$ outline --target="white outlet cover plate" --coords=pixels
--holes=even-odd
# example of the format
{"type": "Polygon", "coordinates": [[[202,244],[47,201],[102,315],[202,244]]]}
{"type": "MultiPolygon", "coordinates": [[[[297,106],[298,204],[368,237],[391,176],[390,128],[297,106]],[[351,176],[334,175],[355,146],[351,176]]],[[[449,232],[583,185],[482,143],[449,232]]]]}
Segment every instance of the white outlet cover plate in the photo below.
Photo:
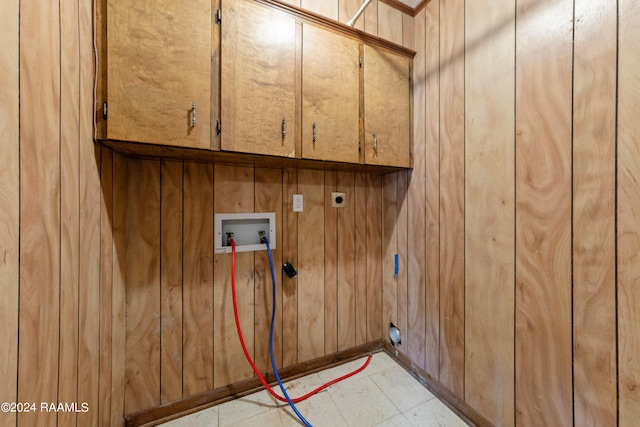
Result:
{"type": "Polygon", "coordinates": [[[301,194],[294,194],[293,197],[293,212],[303,212],[303,195],[301,194]]]}

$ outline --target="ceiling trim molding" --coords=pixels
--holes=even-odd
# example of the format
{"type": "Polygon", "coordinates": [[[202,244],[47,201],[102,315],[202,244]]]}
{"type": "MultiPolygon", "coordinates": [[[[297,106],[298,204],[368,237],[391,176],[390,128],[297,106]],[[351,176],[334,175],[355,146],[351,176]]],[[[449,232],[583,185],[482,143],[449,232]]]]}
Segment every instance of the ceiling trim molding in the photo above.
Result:
{"type": "Polygon", "coordinates": [[[403,3],[399,0],[379,0],[379,1],[388,5],[410,16],[414,17],[423,9],[424,9],[431,0],[423,0],[414,8],[411,7],[403,3]]]}
{"type": "Polygon", "coordinates": [[[381,2],[386,4],[411,16],[415,16],[414,10],[415,9],[403,3],[398,0],[378,0],[381,2]]]}
{"type": "Polygon", "coordinates": [[[423,9],[429,4],[431,0],[422,0],[422,2],[416,6],[414,10],[412,11],[414,12],[413,15],[414,17],[423,9]]]}

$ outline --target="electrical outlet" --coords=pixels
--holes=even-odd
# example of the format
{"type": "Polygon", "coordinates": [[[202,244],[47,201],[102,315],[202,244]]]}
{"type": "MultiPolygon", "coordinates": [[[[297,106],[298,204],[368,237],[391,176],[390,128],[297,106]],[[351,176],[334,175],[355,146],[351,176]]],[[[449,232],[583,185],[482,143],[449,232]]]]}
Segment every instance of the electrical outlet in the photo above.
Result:
{"type": "Polygon", "coordinates": [[[293,197],[293,212],[303,212],[303,195],[301,194],[294,194],[293,197]]]}
{"type": "Polygon", "coordinates": [[[345,193],[339,192],[333,192],[331,193],[332,201],[332,207],[337,208],[343,208],[345,205],[346,197],[345,193]]]}

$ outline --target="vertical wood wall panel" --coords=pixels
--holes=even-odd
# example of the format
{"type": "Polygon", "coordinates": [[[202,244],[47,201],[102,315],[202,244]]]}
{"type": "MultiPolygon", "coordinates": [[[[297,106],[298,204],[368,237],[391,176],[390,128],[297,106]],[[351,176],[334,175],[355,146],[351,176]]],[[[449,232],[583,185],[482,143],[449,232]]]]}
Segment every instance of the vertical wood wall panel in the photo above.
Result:
{"type": "Polygon", "coordinates": [[[332,207],[331,202],[331,192],[337,191],[337,176],[335,171],[325,171],[324,176],[324,184],[325,192],[324,203],[325,207],[324,224],[324,282],[325,298],[324,317],[325,323],[324,327],[325,335],[325,354],[330,354],[336,352],[338,348],[337,336],[338,314],[338,278],[337,274],[338,258],[337,246],[338,238],[338,225],[337,220],[338,210],[332,207]]]}
{"type": "MultiPolygon", "coordinates": [[[[426,41],[426,71],[425,80],[426,102],[424,115],[420,115],[416,110],[417,106],[414,100],[414,120],[422,120],[426,118],[425,153],[426,181],[425,189],[426,195],[426,222],[425,226],[426,236],[425,248],[426,252],[426,335],[425,343],[426,351],[425,370],[434,378],[439,378],[440,326],[440,232],[439,228],[440,214],[440,185],[439,172],[440,150],[440,122],[439,118],[440,110],[439,85],[440,36],[440,1],[431,1],[425,9],[425,13],[417,16],[414,21],[426,19],[425,29],[426,41]]],[[[414,85],[421,83],[414,78],[414,85]]]]}
{"type": "Polygon", "coordinates": [[[301,7],[316,13],[334,20],[338,20],[339,18],[338,14],[339,10],[339,0],[301,0],[301,7]]]}
{"type": "Polygon", "coordinates": [[[465,19],[465,45],[474,47],[466,52],[465,63],[465,302],[465,401],[495,425],[514,425],[514,332],[514,203],[514,85],[515,1],[505,0],[500,3],[484,1],[466,2],[465,19]]]}
{"type": "Polygon", "coordinates": [[[619,420],[619,426],[634,426],[640,417],[640,326],[640,255],[640,150],[638,143],[640,132],[640,113],[637,108],[640,97],[640,83],[637,76],[637,72],[640,61],[640,6],[637,1],[621,0],[618,4],[619,33],[618,144],[618,228],[617,232],[618,244],[618,308],[619,420]]]}
{"type": "MultiPolygon", "coordinates": [[[[398,323],[395,325],[402,331],[408,331],[408,271],[409,267],[408,262],[408,231],[409,227],[408,218],[408,171],[397,172],[397,197],[398,209],[397,228],[398,232],[397,239],[397,247],[399,262],[399,270],[397,280],[397,309],[398,323]]],[[[406,339],[403,345],[401,343],[398,349],[406,354],[407,350],[406,339]]]]}
{"type": "Polygon", "coordinates": [[[397,304],[398,298],[398,278],[395,272],[395,257],[398,253],[398,173],[384,175],[382,179],[383,183],[382,196],[382,307],[382,313],[381,326],[383,333],[383,338],[388,342],[390,342],[387,332],[390,323],[394,323],[397,327],[399,321],[397,304]]]}
{"type": "Polygon", "coordinates": [[[572,425],[571,260],[571,103],[573,3],[569,1],[536,3],[532,1],[517,2],[516,50],[516,345],[516,424],[572,425]]]}
{"type": "Polygon", "coordinates": [[[378,36],[384,39],[389,40],[400,45],[403,43],[403,12],[391,7],[384,3],[379,2],[378,9],[378,36]]]}
{"type": "Polygon", "coordinates": [[[615,173],[616,81],[616,37],[617,13],[615,1],[575,1],[574,71],[574,90],[573,199],[573,326],[573,343],[574,403],[575,425],[617,425],[616,357],[615,230],[615,173]]]}
{"type": "Polygon", "coordinates": [[[300,236],[304,236],[298,247],[298,334],[303,333],[298,342],[298,364],[324,355],[324,310],[317,309],[324,306],[324,238],[323,234],[324,214],[324,172],[320,170],[298,170],[298,192],[304,196],[304,211],[298,214],[298,229],[300,236]]]}
{"type": "MultiPolygon", "coordinates": [[[[85,134],[80,149],[80,210],[79,214],[80,224],[80,272],[79,312],[78,397],[82,396],[83,401],[96,410],[78,414],[78,424],[96,425],[98,421],[99,387],[99,344],[100,320],[99,316],[100,302],[100,195],[101,189],[99,169],[100,161],[100,150],[98,146],[87,143],[90,137],[85,134]]],[[[81,129],[88,128],[81,125],[81,129]]]]}
{"type": "Polygon", "coordinates": [[[464,52],[464,0],[441,0],[440,5],[441,25],[440,38],[441,57],[440,82],[440,259],[440,326],[441,330],[440,355],[440,382],[461,398],[464,392],[464,261],[464,234],[465,230],[464,217],[464,52]]]}
{"type": "Polygon", "coordinates": [[[125,262],[126,292],[126,312],[125,413],[130,413],[160,404],[160,219],[160,162],[155,160],[129,160],[127,164],[127,212],[125,229],[126,233],[127,255],[125,262]]]}
{"type": "MultiPolygon", "coordinates": [[[[381,259],[383,251],[382,242],[382,177],[374,174],[367,174],[364,189],[366,193],[366,253],[362,255],[366,262],[366,294],[358,297],[363,299],[358,303],[366,305],[366,336],[363,342],[372,342],[384,338],[387,327],[381,325],[382,313],[382,267],[385,260],[381,259]]],[[[365,264],[361,259],[357,259],[359,263],[365,264]]],[[[391,255],[391,263],[393,258],[391,255]]]]}
{"type": "MultiPolygon", "coordinates": [[[[426,353],[425,341],[426,337],[426,236],[425,232],[426,220],[426,147],[425,143],[426,127],[426,121],[416,117],[413,121],[413,170],[409,171],[408,206],[408,248],[407,257],[408,279],[408,296],[407,300],[408,320],[408,326],[405,337],[409,356],[414,363],[421,368],[425,369],[426,353]]],[[[424,113],[426,109],[426,58],[425,54],[426,32],[426,21],[419,17],[425,15],[422,11],[414,26],[414,43],[417,53],[414,59],[413,94],[414,114],[424,113]]]]}
{"type": "MultiPolygon", "coordinates": [[[[61,146],[60,150],[61,210],[60,236],[61,240],[60,255],[62,261],[60,267],[60,311],[59,374],[58,398],[64,402],[78,402],[78,373],[79,293],[79,270],[82,266],[80,259],[80,219],[78,213],[80,209],[80,180],[79,162],[80,136],[79,132],[80,122],[79,112],[80,90],[78,43],[78,2],[66,1],[60,3],[61,73],[61,93],[66,94],[60,98],[61,117],[67,118],[60,123],[61,146]]],[[[76,424],[77,415],[72,412],[58,413],[58,425],[71,426],[76,424]]]]}
{"type": "MultiPolygon", "coordinates": [[[[227,254],[214,255],[215,266],[214,273],[214,340],[215,350],[213,362],[214,374],[214,387],[230,384],[253,376],[253,371],[246,361],[236,332],[231,294],[231,256],[227,254]]],[[[254,168],[214,165],[214,189],[215,195],[214,212],[254,212],[254,168]]],[[[252,358],[255,358],[253,337],[254,331],[254,274],[255,256],[253,252],[236,253],[236,282],[237,302],[240,321],[248,351],[252,358]]]]}
{"type": "MultiPolygon", "coordinates": [[[[283,319],[282,336],[287,338],[282,341],[282,366],[289,366],[298,362],[298,324],[297,320],[298,296],[298,277],[288,278],[283,277],[282,313],[283,319]]],[[[291,262],[294,268],[298,269],[298,213],[293,213],[293,194],[298,194],[298,173],[296,169],[289,168],[284,170],[283,181],[283,195],[285,199],[283,203],[283,227],[287,229],[283,236],[283,262],[291,262]]]]}
{"type": "MultiPolygon", "coordinates": [[[[0,94],[0,151],[2,155],[0,159],[0,208],[0,252],[2,259],[0,266],[0,285],[3,296],[0,300],[0,341],[4,344],[0,348],[0,383],[4,385],[0,389],[0,402],[17,402],[18,364],[19,287],[20,180],[19,85],[19,0],[8,0],[0,4],[0,37],[3,41],[3,47],[0,51],[0,72],[6,84],[0,94]]],[[[15,425],[17,417],[15,413],[0,412],[0,425],[15,425]]]]}
{"type": "Polygon", "coordinates": [[[365,32],[374,35],[378,36],[378,10],[379,0],[372,0],[368,7],[364,10],[364,21],[365,32]]]}
{"type": "Polygon", "coordinates": [[[355,232],[354,228],[355,216],[355,177],[353,172],[337,172],[337,190],[346,194],[343,208],[338,209],[337,227],[338,231],[337,248],[337,311],[338,315],[337,322],[337,340],[338,352],[355,346],[355,309],[356,305],[355,274],[355,232]]]}
{"type": "MultiPolygon", "coordinates": [[[[61,192],[60,171],[60,27],[59,2],[54,0],[36,3],[20,3],[20,120],[29,126],[20,126],[20,263],[19,342],[18,401],[53,402],[57,400],[58,384],[60,309],[60,196],[61,192]]],[[[56,425],[57,413],[36,412],[18,414],[18,423],[47,426],[56,425]]]]}
{"type": "MultiPolygon", "coordinates": [[[[213,237],[214,182],[214,166],[194,163],[184,163],[183,189],[183,211],[183,320],[184,324],[183,335],[183,391],[185,396],[211,389],[215,383],[215,353],[225,351],[223,341],[215,341],[214,326],[218,320],[215,316],[215,291],[213,287],[214,277],[213,237]]],[[[225,276],[222,284],[230,284],[229,276],[225,276]]]]}
{"type": "Polygon", "coordinates": [[[124,412],[126,355],[126,263],[128,252],[126,223],[127,225],[127,192],[129,176],[126,160],[121,154],[113,153],[113,160],[113,240],[112,313],[112,329],[111,377],[112,389],[110,426],[121,426],[125,424],[123,418],[124,412]]]}
{"type": "Polygon", "coordinates": [[[100,170],[102,187],[101,191],[100,236],[101,245],[100,262],[100,338],[100,358],[99,362],[100,370],[100,380],[98,416],[98,425],[103,426],[110,425],[111,420],[112,386],[112,344],[113,293],[114,266],[113,225],[113,153],[109,148],[101,147],[101,165],[100,170]]]}
{"type": "Polygon", "coordinates": [[[368,280],[367,273],[367,231],[370,225],[374,225],[369,222],[369,215],[376,215],[373,211],[367,212],[366,175],[364,172],[355,174],[353,195],[355,212],[354,228],[355,242],[354,252],[355,260],[355,295],[355,345],[360,345],[366,343],[367,331],[367,309],[368,303],[374,303],[374,301],[367,301],[367,284],[368,280]]]}
{"type": "MultiPolygon", "coordinates": [[[[282,257],[283,251],[283,190],[283,170],[255,168],[255,212],[276,212],[276,248],[272,252],[276,282],[276,313],[274,329],[274,357],[278,366],[282,366],[282,333],[283,289],[285,277],[280,267],[283,263],[282,257]]],[[[260,251],[255,253],[255,322],[255,357],[254,361],[262,373],[272,371],[269,353],[269,332],[272,308],[272,282],[267,251],[260,251]]]]}
{"type": "Polygon", "coordinates": [[[160,295],[161,301],[160,315],[161,341],[161,403],[171,402],[182,397],[183,379],[183,264],[183,163],[177,162],[161,161],[161,168],[161,270],[160,295]]]}
{"type": "Polygon", "coordinates": [[[93,2],[89,0],[78,0],[78,33],[70,36],[79,38],[80,74],[79,116],[80,156],[80,231],[81,235],[80,244],[80,320],[78,386],[78,397],[82,396],[92,410],[78,414],[78,425],[98,425],[101,408],[100,390],[101,378],[100,366],[101,350],[100,345],[101,321],[100,310],[102,306],[101,299],[101,201],[102,185],[100,171],[102,159],[100,147],[93,143],[94,129],[94,101],[93,93],[95,77],[95,60],[93,48],[93,2]]]}
{"type": "MultiPolygon", "coordinates": [[[[356,13],[362,4],[361,0],[339,0],[339,22],[345,23],[354,17],[356,13]]],[[[354,24],[354,28],[356,28],[360,30],[364,30],[365,18],[364,12],[356,21],[354,24]]]]}

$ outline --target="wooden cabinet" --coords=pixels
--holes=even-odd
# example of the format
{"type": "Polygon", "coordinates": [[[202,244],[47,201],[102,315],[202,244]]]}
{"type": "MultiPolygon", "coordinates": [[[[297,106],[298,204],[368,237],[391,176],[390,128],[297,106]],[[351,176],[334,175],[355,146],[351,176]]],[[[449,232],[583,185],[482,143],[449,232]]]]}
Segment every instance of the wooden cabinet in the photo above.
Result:
{"type": "Polygon", "coordinates": [[[157,0],[152,3],[130,0],[107,0],[107,24],[106,77],[108,94],[106,139],[196,148],[211,148],[210,126],[212,25],[210,0],[192,0],[188,2],[172,0],[157,0]]]}
{"type": "Polygon", "coordinates": [[[208,150],[198,152],[182,150],[185,158],[214,158],[235,161],[241,158],[227,153],[242,153],[363,165],[411,167],[410,51],[332,21],[324,20],[299,8],[270,0],[193,0],[187,4],[181,0],[158,0],[152,3],[129,0],[107,0],[98,4],[98,16],[106,16],[106,22],[99,22],[100,69],[98,99],[106,103],[107,119],[98,123],[97,137],[129,153],[168,155],[179,152],[157,145],[208,150]]]}
{"type": "Polygon", "coordinates": [[[360,50],[358,41],[313,25],[305,24],[303,28],[302,53],[302,158],[310,159],[357,163],[361,162],[359,114],[360,110],[360,68],[359,64],[360,50]]]}
{"type": "Polygon", "coordinates": [[[288,157],[295,157],[296,114],[296,21],[294,16],[251,0],[222,0],[221,71],[221,150],[288,157]]]}
{"type": "Polygon", "coordinates": [[[410,58],[392,52],[364,45],[364,127],[365,163],[373,165],[378,165],[404,167],[411,167],[411,119],[410,76],[410,58]]]}

